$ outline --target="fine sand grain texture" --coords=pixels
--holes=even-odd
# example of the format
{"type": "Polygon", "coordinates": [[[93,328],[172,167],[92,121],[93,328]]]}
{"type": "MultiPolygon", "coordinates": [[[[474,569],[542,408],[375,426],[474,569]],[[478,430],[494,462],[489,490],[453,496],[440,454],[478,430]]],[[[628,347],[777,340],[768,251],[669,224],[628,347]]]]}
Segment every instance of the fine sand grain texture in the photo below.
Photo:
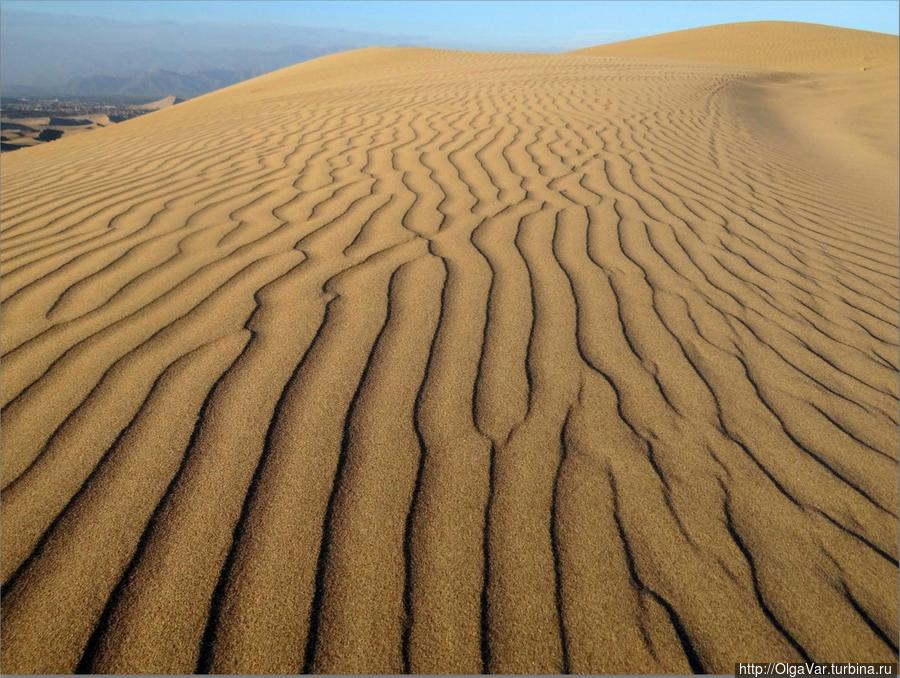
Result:
{"type": "Polygon", "coordinates": [[[2,156],[2,208],[2,671],[31,672],[731,672],[737,660],[896,661],[898,628],[898,295],[897,38],[822,27],[764,23],[710,28],[566,55],[488,54],[415,49],[366,49],[313,60],[111,127],[2,156]]]}

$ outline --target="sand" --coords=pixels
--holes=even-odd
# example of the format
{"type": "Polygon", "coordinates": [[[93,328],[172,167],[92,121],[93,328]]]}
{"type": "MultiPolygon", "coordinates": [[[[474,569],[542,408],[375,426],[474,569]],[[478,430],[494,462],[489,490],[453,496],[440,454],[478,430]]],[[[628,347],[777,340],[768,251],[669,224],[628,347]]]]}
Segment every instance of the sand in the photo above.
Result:
{"type": "Polygon", "coordinates": [[[2,671],[16,672],[731,672],[737,660],[896,661],[898,628],[898,297],[897,38],[835,29],[763,23],[703,29],[699,58],[680,34],[578,54],[523,55],[373,48],[316,59],[127,122],[2,156],[2,234],[2,671]],[[825,38],[848,49],[819,49],[825,38]]]}
{"type": "Polygon", "coordinates": [[[76,117],[13,118],[0,120],[0,131],[2,131],[3,151],[17,150],[49,141],[54,141],[65,136],[70,137],[77,134],[102,128],[112,123],[106,114],[90,114],[76,117]]]}
{"type": "Polygon", "coordinates": [[[139,108],[149,111],[154,111],[169,107],[183,101],[184,100],[173,95],[169,95],[160,99],[144,104],[140,105],[139,108]]]}

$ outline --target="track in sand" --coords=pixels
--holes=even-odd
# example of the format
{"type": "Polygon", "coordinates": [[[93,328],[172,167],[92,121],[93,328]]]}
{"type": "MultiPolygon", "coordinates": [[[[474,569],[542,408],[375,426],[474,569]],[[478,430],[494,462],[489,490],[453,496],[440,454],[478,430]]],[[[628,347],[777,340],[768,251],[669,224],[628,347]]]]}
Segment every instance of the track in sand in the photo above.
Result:
{"type": "Polygon", "coordinates": [[[516,55],[373,48],[314,60],[106,129],[2,157],[2,667],[5,672],[689,672],[730,672],[738,660],[897,661],[898,355],[897,161],[889,127],[852,111],[880,111],[897,96],[874,81],[896,62],[896,38],[870,37],[873,61],[821,74],[692,62],[685,56],[516,55]]]}

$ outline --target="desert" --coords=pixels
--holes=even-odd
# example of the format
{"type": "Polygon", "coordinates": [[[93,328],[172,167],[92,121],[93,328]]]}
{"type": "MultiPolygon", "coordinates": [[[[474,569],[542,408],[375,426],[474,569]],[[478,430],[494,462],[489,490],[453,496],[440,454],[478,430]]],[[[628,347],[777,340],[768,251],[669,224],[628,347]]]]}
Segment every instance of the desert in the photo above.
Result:
{"type": "Polygon", "coordinates": [[[731,673],[738,661],[898,661],[898,37],[810,24],[758,22],[705,27],[556,55],[377,47],[316,58],[126,121],[1,155],[0,300],[2,667],[3,673],[731,673]]]}
{"type": "Polygon", "coordinates": [[[57,140],[63,137],[94,130],[179,103],[183,100],[173,96],[168,96],[161,99],[141,104],[118,101],[114,103],[107,102],[68,100],[15,99],[11,102],[5,101],[0,109],[0,152],[18,150],[39,144],[57,140]]]}

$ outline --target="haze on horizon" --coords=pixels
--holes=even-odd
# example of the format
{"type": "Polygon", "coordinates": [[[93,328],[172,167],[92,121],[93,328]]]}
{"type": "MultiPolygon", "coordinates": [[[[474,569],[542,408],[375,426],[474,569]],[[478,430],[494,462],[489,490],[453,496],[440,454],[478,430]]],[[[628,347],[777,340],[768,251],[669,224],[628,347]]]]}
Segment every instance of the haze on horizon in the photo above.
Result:
{"type": "Polygon", "coordinates": [[[151,98],[171,94],[188,97],[314,57],[360,47],[380,45],[405,45],[462,49],[555,52],[705,25],[758,20],[800,21],[897,34],[897,2],[878,0],[852,3],[766,2],[532,2],[515,4],[502,2],[202,2],[184,1],[96,2],[88,0],[5,0],[0,6],[0,82],[5,95],[100,95],[117,93],[151,98]]]}

